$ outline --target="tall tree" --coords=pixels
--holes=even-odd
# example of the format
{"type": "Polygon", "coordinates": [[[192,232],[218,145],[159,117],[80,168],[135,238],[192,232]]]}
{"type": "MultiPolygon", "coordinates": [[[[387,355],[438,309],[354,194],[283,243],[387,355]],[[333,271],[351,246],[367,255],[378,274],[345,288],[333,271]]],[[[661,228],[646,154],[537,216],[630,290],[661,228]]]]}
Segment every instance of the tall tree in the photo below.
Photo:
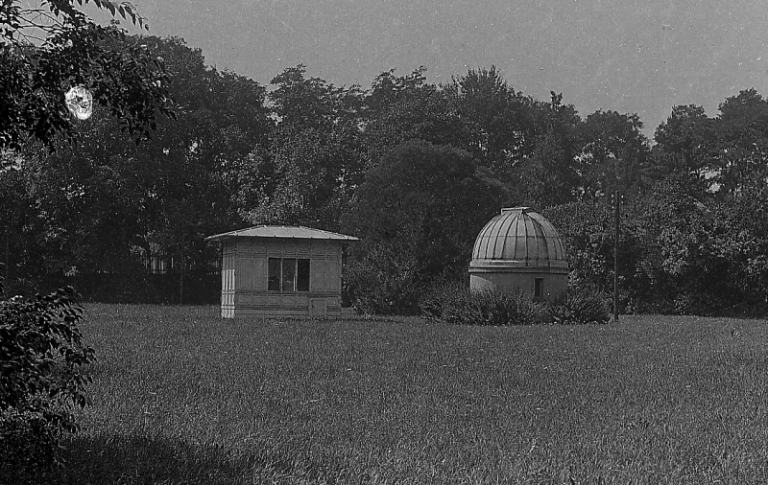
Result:
{"type": "Polygon", "coordinates": [[[361,242],[355,249],[354,262],[350,270],[348,291],[360,310],[386,313],[415,311],[419,292],[436,280],[444,279],[459,280],[465,276],[475,237],[485,222],[499,207],[500,193],[477,176],[476,167],[470,154],[449,146],[438,146],[415,140],[397,146],[384,156],[380,163],[366,174],[365,181],[357,193],[356,202],[341,224],[344,230],[361,237],[361,242]]]}
{"type": "Polygon", "coordinates": [[[263,178],[257,191],[258,203],[246,209],[247,218],[254,223],[304,224],[331,230],[337,229],[340,215],[348,208],[352,193],[361,182],[365,163],[361,147],[363,123],[363,93],[355,86],[347,88],[334,86],[318,78],[305,78],[305,66],[300,65],[286,70],[271,81],[276,87],[269,95],[271,106],[278,121],[270,139],[269,152],[254,153],[254,160],[269,173],[270,181],[263,178]]]}
{"type": "Polygon", "coordinates": [[[738,95],[726,99],[720,106],[720,114],[714,122],[717,139],[716,149],[712,151],[711,161],[707,169],[716,176],[712,179],[721,185],[721,196],[738,195],[745,184],[749,184],[751,180],[765,180],[768,175],[768,102],[754,89],[742,90],[738,95]]]}
{"type": "Polygon", "coordinates": [[[582,122],[572,105],[562,105],[562,95],[551,92],[551,103],[544,108],[540,102],[532,108],[544,113],[544,125],[536,135],[533,151],[521,159],[512,169],[513,181],[520,197],[517,203],[543,208],[572,201],[578,196],[580,178],[578,171],[577,156],[579,152],[579,132],[582,122]]]}
{"type": "Polygon", "coordinates": [[[613,111],[597,111],[587,116],[580,128],[581,148],[577,156],[579,163],[578,171],[582,179],[581,193],[584,198],[604,197],[618,187],[624,193],[638,189],[644,180],[647,169],[649,149],[648,141],[641,131],[643,125],[637,114],[623,114],[613,111]]]}
{"type": "MultiPolygon", "coordinates": [[[[41,142],[48,152],[65,147],[83,124],[76,126],[65,105],[65,92],[74,86],[84,86],[92,92],[97,110],[110,111],[119,121],[114,128],[128,132],[134,139],[143,139],[155,124],[159,113],[169,114],[167,75],[162,60],[152,54],[140,43],[125,43],[126,35],[116,24],[106,27],[97,24],[83,11],[83,2],[44,0],[35,4],[11,0],[0,4],[0,82],[4,95],[0,101],[0,150],[15,150],[13,157],[3,157],[0,173],[4,185],[8,182],[25,194],[22,210],[2,214],[12,220],[3,220],[5,228],[16,227],[15,238],[6,237],[6,254],[15,254],[11,265],[19,278],[27,276],[39,282],[38,278],[50,262],[40,256],[62,250],[55,240],[62,231],[53,220],[53,214],[42,210],[38,200],[31,193],[40,192],[41,156],[34,153],[41,142]]],[[[135,25],[147,26],[130,4],[108,0],[93,0],[97,9],[107,10],[114,17],[130,18],[135,25]]],[[[69,184],[61,191],[71,197],[79,193],[79,186],[69,184]]]]}
{"type": "Polygon", "coordinates": [[[503,173],[533,151],[538,132],[542,127],[538,126],[535,114],[535,102],[509,86],[494,65],[489,68],[469,69],[465,75],[453,78],[446,90],[459,115],[470,123],[472,128],[472,146],[473,152],[481,163],[499,173],[503,173]]]}
{"type": "Polygon", "coordinates": [[[656,177],[666,176],[673,172],[698,173],[707,163],[708,156],[715,137],[712,128],[712,121],[706,115],[703,107],[692,105],[674,107],[669,117],[657,127],[654,137],[657,144],[654,149],[656,172],[656,177]]]}
{"type": "Polygon", "coordinates": [[[351,123],[355,124],[359,123],[362,103],[362,92],[355,86],[347,88],[334,86],[317,77],[306,78],[306,67],[302,64],[286,69],[270,82],[276,88],[269,93],[269,99],[281,128],[296,132],[308,129],[314,129],[320,131],[330,131],[338,124],[351,123]]]}
{"type": "MultiPolygon", "coordinates": [[[[63,94],[74,84],[84,84],[94,92],[96,100],[121,118],[120,125],[140,137],[151,128],[157,111],[163,111],[167,93],[162,68],[140,49],[113,50],[111,40],[122,38],[123,32],[113,27],[105,29],[92,22],[82,11],[83,1],[43,0],[34,8],[15,0],[0,2],[0,86],[3,94],[0,107],[0,188],[25,188],[24,157],[7,156],[6,149],[20,150],[33,142],[45,144],[50,149],[56,146],[55,135],[71,136],[74,129],[65,107],[63,94]],[[39,44],[29,43],[30,34],[39,37],[39,44]]],[[[0,416],[3,422],[3,442],[13,435],[11,450],[3,454],[2,478],[6,483],[44,483],[49,467],[58,462],[59,441],[64,431],[77,431],[74,408],[86,405],[85,387],[90,378],[80,368],[92,362],[94,351],[83,344],[77,327],[82,311],[73,301],[71,292],[61,290],[44,297],[18,298],[0,301],[0,340],[3,351],[0,355],[0,416]]],[[[93,0],[96,6],[141,23],[131,6],[106,0],[93,0]]],[[[0,211],[4,221],[24,230],[28,224],[19,224],[17,208],[0,211]]],[[[10,241],[6,238],[5,261],[7,266],[10,241]]],[[[0,288],[5,296],[3,279],[0,275],[0,288]]]]}
{"type": "Polygon", "coordinates": [[[387,152],[398,145],[411,140],[421,140],[440,145],[449,145],[461,149],[471,149],[471,128],[451,104],[447,93],[435,85],[427,82],[424,74],[426,69],[422,67],[409,74],[402,76],[396,76],[393,71],[384,72],[376,78],[366,99],[365,145],[371,167],[375,166],[387,152]]]}
{"type": "Polygon", "coordinates": [[[141,42],[152,55],[163,58],[169,74],[168,87],[172,96],[175,119],[160,118],[151,138],[138,145],[118,128],[120,123],[106,110],[96,108],[93,118],[71,133],[76,145],[55,142],[56,153],[27,151],[26,159],[31,197],[41,214],[45,214],[47,232],[46,253],[52,258],[45,266],[50,274],[71,270],[86,273],[130,274],[133,282],[141,281],[142,261],[152,256],[173,257],[179,276],[179,293],[182,298],[186,266],[200,266],[209,259],[202,236],[243,223],[230,185],[246,162],[251,151],[266,145],[271,124],[264,103],[265,90],[254,81],[206,67],[200,50],[187,47],[181,38],[160,39],[153,37],[126,37],[127,44],[141,42]]]}

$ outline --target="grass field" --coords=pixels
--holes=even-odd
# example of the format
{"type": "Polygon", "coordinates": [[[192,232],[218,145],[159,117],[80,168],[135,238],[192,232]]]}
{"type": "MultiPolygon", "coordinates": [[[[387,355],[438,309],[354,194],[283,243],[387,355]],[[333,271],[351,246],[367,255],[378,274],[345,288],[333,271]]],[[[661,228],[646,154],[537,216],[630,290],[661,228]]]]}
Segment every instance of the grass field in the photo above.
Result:
{"type": "Polygon", "coordinates": [[[426,483],[639,484],[768,483],[768,326],[763,321],[670,317],[626,317],[620,325],[568,327],[548,326],[498,328],[431,326],[417,320],[267,321],[221,321],[212,307],[110,306],[88,305],[83,329],[100,362],[93,366],[92,405],[81,414],[82,432],[68,443],[68,464],[60,483],[242,483],[426,483]]]}

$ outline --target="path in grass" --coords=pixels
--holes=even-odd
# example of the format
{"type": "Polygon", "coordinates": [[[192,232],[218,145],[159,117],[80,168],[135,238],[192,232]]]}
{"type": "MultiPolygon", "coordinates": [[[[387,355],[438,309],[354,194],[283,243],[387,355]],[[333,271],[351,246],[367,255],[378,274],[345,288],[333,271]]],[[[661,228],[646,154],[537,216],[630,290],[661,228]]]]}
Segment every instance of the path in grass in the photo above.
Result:
{"type": "Polygon", "coordinates": [[[571,327],[549,326],[499,328],[431,326],[416,321],[234,321],[221,321],[215,307],[103,306],[89,306],[84,330],[100,361],[93,367],[92,406],[82,414],[83,433],[71,445],[68,481],[143,483],[316,483],[570,483],[718,483],[765,483],[768,479],[768,326],[762,321],[663,317],[628,317],[619,325],[571,327]]]}

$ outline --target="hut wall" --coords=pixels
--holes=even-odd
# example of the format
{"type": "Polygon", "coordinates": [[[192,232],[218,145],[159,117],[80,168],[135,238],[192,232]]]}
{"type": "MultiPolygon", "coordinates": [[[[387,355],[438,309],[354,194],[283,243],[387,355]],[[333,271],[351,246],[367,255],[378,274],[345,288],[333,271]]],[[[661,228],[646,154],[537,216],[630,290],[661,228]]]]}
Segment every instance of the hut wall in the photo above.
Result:
{"type": "Polygon", "coordinates": [[[547,270],[542,271],[530,270],[523,272],[478,272],[470,274],[470,287],[471,291],[495,290],[511,294],[522,292],[530,297],[535,295],[536,278],[541,280],[541,298],[551,301],[562,295],[567,291],[568,279],[567,273],[552,273],[547,270]]]}
{"type": "MultiPolygon", "coordinates": [[[[234,292],[234,308],[231,316],[280,316],[291,317],[314,316],[336,316],[341,314],[341,245],[335,241],[304,239],[277,239],[244,238],[236,241],[235,272],[237,276],[237,286],[234,292]],[[283,292],[268,289],[268,258],[310,259],[309,291],[283,292]]],[[[224,316],[224,307],[222,299],[222,316],[224,316]]]]}
{"type": "Polygon", "coordinates": [[[222,258],[221,277],[222,281],[221,290],[221,316],[224,318],[230,318],[234,317],[235,307],[236,279],[236,248],[234,244],[230,243],[224,243],[222,250],[222,258]]]}

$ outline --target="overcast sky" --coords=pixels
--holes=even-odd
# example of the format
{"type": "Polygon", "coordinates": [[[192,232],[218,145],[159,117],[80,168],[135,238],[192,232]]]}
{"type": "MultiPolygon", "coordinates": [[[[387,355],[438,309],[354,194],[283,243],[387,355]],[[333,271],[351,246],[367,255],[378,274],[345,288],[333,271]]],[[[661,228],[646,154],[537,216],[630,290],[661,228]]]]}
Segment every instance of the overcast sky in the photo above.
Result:
{"type": "Polygon", "coordinates": [[[564,93],[564,102],[574,105],[583,116],[598,109],[639,113],[649,135],[677,104],[702,104],[710,116],[716,115],[718,104],[741,89],[753,87],[765,95],[768,76],[768,4],[763,0],[319,0],[136,0],[134,4],[149,22],[152,35],[183,37],[190,46],[201,48],[209,65],[231,70],[265,84],[286,67],[302,63],[308,67],[308,73],[338,85],[359,84],[367,88],[377,74],[394,67],[402,75],[423,64],[431,81],[444,82],[472,67],[496,65],[514,88],[542,100],[548,100],[550,90],[564,93]]]}

